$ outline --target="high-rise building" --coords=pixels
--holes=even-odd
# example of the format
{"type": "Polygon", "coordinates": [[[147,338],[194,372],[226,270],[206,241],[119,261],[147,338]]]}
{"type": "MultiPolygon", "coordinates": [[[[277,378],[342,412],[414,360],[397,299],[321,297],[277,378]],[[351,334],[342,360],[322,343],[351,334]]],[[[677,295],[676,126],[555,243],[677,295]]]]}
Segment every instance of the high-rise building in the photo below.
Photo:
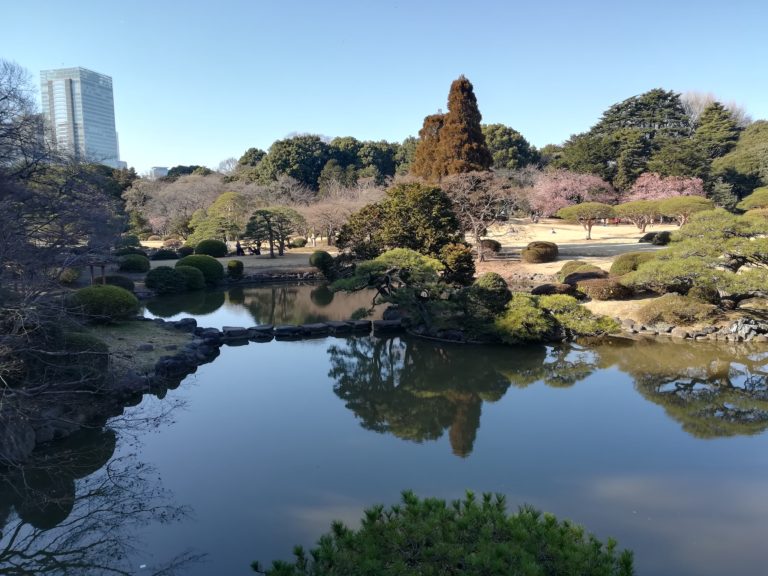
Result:
{"type": "Polygon", "coordinates": [[[82,68],[81,67],[41,71],[41,82],[42,111],[46,121],[46,138],[60,151],[71,154],[78,160],[101,163],[114,167],[119,167],[125,164],[120,162],[114,112],[112,81],[111,77],[82,68]]]}

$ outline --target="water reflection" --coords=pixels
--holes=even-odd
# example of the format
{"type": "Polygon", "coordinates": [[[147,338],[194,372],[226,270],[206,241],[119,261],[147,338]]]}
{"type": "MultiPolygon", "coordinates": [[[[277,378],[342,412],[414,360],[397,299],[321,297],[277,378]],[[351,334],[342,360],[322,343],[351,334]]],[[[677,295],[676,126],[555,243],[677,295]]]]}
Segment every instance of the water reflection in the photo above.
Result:
{"type": "Polygon", "coordinates": [[[639,393],[648,400],[662,406],[670,417],[681,423],[683,429],[695,437],[710,438],[740,435],[752,435],[764,432],[768,427],[768,348],[755,344],[734,344],[698,342],[643,340],[637,341],[616,339],[602,344],[597,348],[601,368],[615,366],[631,376],[639,393]]]}
{"type": "MultiPolygon", "coordinates": [[[[0,470],[0,574],[134,574],[136,566],[128,559],[137,549],[136,530],[152,522],[167,523],[186,517],[188,510],[170,503],[169,495],[161,488],[154,471],[131,455],[113,458],[117,442],[115,431],[88,429],[36,451],[29,463],[0,470]]],[[[185,567],[202,559],[201,555],[185,552],[170,560],[154,565],[148,562],[142,572],[148,574],[167,574],[184,573],[185,567]]]]}
{"type": "Polygon", "coordinates": [[[480,423],[482,402],[495,402],[504,396],[510,386],[524,387],[538,381],[554,386],[570,385],[589,375],[596,365],[592,353],[582,350],[565,348],[549,349],[543,346],[520,348],[486,346],[469,348],[460,346],[440,345],[427,341],[396,338],[382,339],[355,338],[329,346],[331,368],[328,375],[335,380],[334,391],[359,418],[364,428],[418,442],[439,439],[447,428],[453,453],[461,457],[467,457],[472,451],[480,423]]]}

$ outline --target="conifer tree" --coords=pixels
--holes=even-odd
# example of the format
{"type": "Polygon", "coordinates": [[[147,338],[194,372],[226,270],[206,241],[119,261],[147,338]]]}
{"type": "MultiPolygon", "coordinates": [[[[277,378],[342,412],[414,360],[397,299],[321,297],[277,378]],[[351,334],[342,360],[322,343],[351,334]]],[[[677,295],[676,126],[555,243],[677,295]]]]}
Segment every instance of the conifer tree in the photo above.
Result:
{"type": "Polygon", "coordinates": [[[440,133],[445,120],[445,114],[438,113],[425,117],[422,129],[419,132],[419,139],[417,144],[411,169],[412,174],[430,181],[435,181],[439,180],[441,176],[440,171],[437,165],[437,154],[439,145],[440,133]]]}
{"type": "Polygon", "coordinates": [[[735,146],[739,136],[740,130],[731,113],[719,102],[714,102],[705,109],[699,118],[698,125],[694,135],[694,142],[705,152],[707,158],[712,159],[725,155],[735,146]]]}

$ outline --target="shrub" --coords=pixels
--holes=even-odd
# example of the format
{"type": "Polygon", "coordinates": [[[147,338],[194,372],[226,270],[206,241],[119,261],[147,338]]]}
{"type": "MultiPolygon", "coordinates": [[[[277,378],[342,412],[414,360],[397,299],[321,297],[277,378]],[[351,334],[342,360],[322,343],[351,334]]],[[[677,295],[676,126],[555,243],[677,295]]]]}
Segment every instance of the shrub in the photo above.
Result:
{"type": "Polygon", "coordinates": [[[634,293],[632,289],[618,282],[617,280],[609,278],[599,278],[580,281],[576,283],[576,288],[588,297],[595,300],[623,300],[632,297],[634,293]]]}
{"type": "Polygon", "coordinates": [[[380,505],[365,511],[359,530],[351,530],[339,522],[334,522],[331,531],[320,538],[318,546],[307,554],[301,546],[294,547],[295,562],[276,562],[264,572],[258,562],[252,563],[252,570],[272,576],[323,574],[371,574],[394,575],[461,574],[468,576],[503,574],[586,574],[608,576],[630,576],[634,573],[632,552],[617,551],[615,542],[602,543],[579,526],[525,506],[513,515],[507,515],[505,496],[484,494],[480,500],[469,491],[464,500],[450,504],[438,499],[420,499],[410,491],[402,493],[402,504],[386,509],[380,505]]]}
{"type": "MultiPolygon", "coordinates": [[[[181,248],[182,244],[183,244],[181,240],[175,239],[168,239],[163,241],[163,247],[171,249],[176,249],[181,248]]],[[[190,254],[195,250],[191,249],[190,254]]]]}
{"type": "Polygon", "coordinates": [[[130,254],[120,259],[119,264],[119,270],[125,272],[133,272],[144,273],[150,270],[150,263],[148,257],[137,254],[130,254]]]}
{"type": "Polygon", "coordinates": [[[125,276],[119,275],[106,275],[104,278],[104,283],[108,285],[118,286],[132,293],[135,289],[135,285],[133,281],[129,278],[125,276]]]}
{"type": "Polygon", "coordinates": [[[556,261],[558,254],[558,248],[555,243],[543,241],[536,241],[528,244],[526,248],[522,250],[521,254],[522,260],[528,263],[542,263],[556,261]]]}
{"type": "Polygon", "coordinates": [[[126,247],[115,250],[113,254],[118,257],[136,254],[137,255],[141,255],[146,257],[147,255],[146,251],[136,247],[126,247]]]}
{"type": "Polygon", "coordinates": [[[309,262],[310,265],[317,268],[327,277],[330,275],[333,268],[333,258],[327,251],[317,250],[310,255],[309,262]]]}
{"type": "Polygon", "coordinates": [[[568,336],[596,336],[616,332],[619,328],[619,324],[614,319],[594,315],[586,308],[580,305],[575,298],[565,295],[550,295],[539,298],[539,306],[549,312],[565,330],[568,336]]]}
{"type": "Polygon", "coordinates": [[[175,270],[185,278],[187,291],[195,291],[205,289],[205,278],[200,269],[191,266],[181,265],[176,265],[175,270]]]}
{"type": "Polygon", "coordinates": [[[145,283],[146,287],[152,290],[158,294],[175,294],[183,292],[187,290],[187,284],[186,277],[175,269],[168,266],[160,266],[149,271],[146,276],[145,283]]]}
{"type": "Polygon", "coordinates": [[[196,255],[185,256],[176,262],[176,267],[183,266],[191,266],[199,269],[202,273],[207,284],[212,285],[216,284],[224,278],[224,269],[222,264],[212,256],[206,255],[196,255]]]}
{"type": "Polygon", "coordinates": [[[473,305],[485,308],[494,316],[502,312],[512,297],[511,293],[505,280],[498,274],[492,272],[488,272],[481,275],[473,284],[469,290],[469,298],[473,305]]]}
{"type": "Polygon", "coordinates": [[[296,238],[292,238],[289,242],[289,247],[292,248],[300,248],[305,247],[307,243],[307,239],[302,237],[298,237],[296,238]]]}
{"type": "Polygon", "coordinates": [[[180,258],[181,257],[185,257],[194,254],[194,248],[188,245],[184,245],[179,247],[176,251],[180,258]]]}
{"type": "Polygon", "coordinates": [[[68,308],[74,313],[94,322],[107,323],[129,318],[136,315],[139,309],[139,303],[136,297],[128,291],[117,286],[107,285],[95,285],[78,290],[68,297],[66,303],[68,308]]]}
{"type": "Polygon", "coordinates": [[[83,269],[71,267],[65,267],[60,270],[58,274],[58,281],[66,285],[72,284],[76,282],[80,277],[83,269]]]}
{"type": "Polygon", "coordinates": [[[481,239],[481,247],[485,250],[490,251],[494,253],[498,253],[502,247],[501,243],[495,240],[491,239],[481,239]]]}
{"type": "Polygon", "coordinates": [[[324,307],[328,305],[333,301],[335,294],[327,285],[323,285],[313,289],[310,293],[310,298],[313,303],[319,307],[324,307]]]}
{"type": "Polygon", "coordinates": [[[691,298],[707,303],[716,305],[720,303],[721,299],[719,291],[715,285],[702,283],[703,284],[696,284],[690,288],[686,295],[691,298]]]}
{"type": "Polygon", "coordinates": [[[531,295],[574,295],[576,291],[575,285],[573,285],[562,283],[557,283],[553,284],[544,284],[534,287],[531,291],[531,295]]]}
{"type": "Polygon", "coordinates": [[[440,251],[440,261],[444,264],[443,279],[447,282],[466,286],[472,283],[476,270],[473,256],[469,247],[463,244],[457,243],[452,243],[444,246],[440,251]]]}
{"type": "Polygon", "coordinates": [[[199,241],[195,247],[194,252],[199,255],[207,255],[215,258],[227,256],[228,251],[227,246],[223,241],[212,239],[199,241]]]}
{"type": "Polygon", "coordinates": [[[715,312],[715,306],[703,303],[692,298],[670,293],[664,295],[640,308],[637,312],[637,319],[645,324],[655,324],[661,322],[679,325],[691,324],[705,320],[713,316],[715,312]]]}
{"type": "Polygon", "coordinates": [[[553,318],[544,310],[538,307],[536,297],[527,294],[515,293],[507,305],[502,315],[496,318],[494,325],[497,336],[504,342],[510,344],[516,344],[547,341],[554,339],[557,335],[557,327],[553,318]]]}
{"type": "Polygon", "coordinates": [[[238,280],[243,277],[244,265],[242,261],[238,260],[230,260],[227,264],[227,274],[231,279],[238,280]]]}
{"type": "Polygon", "coordinates": [[[174,250],[164,249],[159,249],[150,256],[150,260],[175,260],[179,258],[178,254],[174,250]]]}
{"type": "Polygon", "coordinates": [[[671,237],[671,232],[667,231],[662,231],[658,232],[651,232],[647,233],[640,238],[638,242],[641,243],[650,243],[654,245],[659,245],[661,246],[669,244],[671,237]]]}
{"type": "Polygon", "coordinates": [[[579,282],[586,280],[606,278],[609,274],[597,266],[586,264],[579,267],[574,268],[568,275],[563,278],[563,283],[575,285],[579,282]]]}
{"type": "Polygon", "coordinates": [[[619,255],[613,262],[610,269],[610,274],[616,276],[621,276],[637,269],[639,265],[655,258],[655,254],[652,252],[629,252],[619,255]]]}
{"type": "Polygon", "coordinates": [[[557,278],[562,282],[563,279],[571,273],[575,271],[578,267],[589,265],[585,262],[580,260],[572,260],[564,263],[560,270],[557,274],[557,278]]]}
{"type": "Polygon", "coordinates": [[[140,247],[140,240],[138,236],[134,235],[127,234],[120,237],[115,243],[115,248],[140,247]]]}
{"type": "Polygon", "coordinates": [[[147,237],[147,241],[161,241],[162,239],[160,236],[156,235],[151,235],[147,237]]]}

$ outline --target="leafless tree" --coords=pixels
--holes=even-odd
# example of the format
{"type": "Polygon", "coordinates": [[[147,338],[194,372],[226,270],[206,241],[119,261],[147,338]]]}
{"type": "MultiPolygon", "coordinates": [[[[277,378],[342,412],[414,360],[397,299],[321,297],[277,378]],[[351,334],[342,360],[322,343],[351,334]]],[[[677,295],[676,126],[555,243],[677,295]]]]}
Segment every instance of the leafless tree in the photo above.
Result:
{"type": "Polygon", "coordinates": [[[714,94],[694,91],[683,93],[681,97],[681,102],[686,113],[691,120],[692,124],[696,124],[703,111],[710,105],[716,102],[720,102],[731,114],[733,118],[739,127],[744,128],[753,122],[752,118],[747,112],[744,107],[733,101],[723,102],[716,98],[714,94]]]}
{"type": "Polygon", "coordinates": [[[219,173],[228,176],[234,174],[238,165],[238,161],[235,157],[231,157],[226,159],[219,162],[218,166],[216,170],[219,173]]]}

